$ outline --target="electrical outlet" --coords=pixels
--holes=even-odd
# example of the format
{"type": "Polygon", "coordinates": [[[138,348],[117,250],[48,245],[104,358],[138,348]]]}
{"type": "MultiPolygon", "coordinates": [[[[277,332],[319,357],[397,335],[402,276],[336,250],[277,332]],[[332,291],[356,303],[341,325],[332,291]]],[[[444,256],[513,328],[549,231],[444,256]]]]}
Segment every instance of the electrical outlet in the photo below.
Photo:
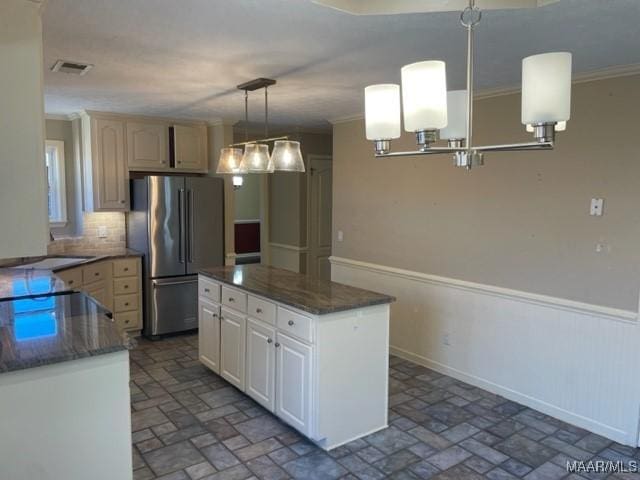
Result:
{"type": "Polygon", "coordinates": [[[603,216],[604,199],[600,198],[593,198],[591,199],[590,210],[590,215],[593,216],[603,216]]]}
{"type": "Polygon", "coordinates": [[[338,230],[337,235],[337,240],[338,242],[342,242],[344,238],[344,235],[342,230],[338,230]]]}
{"type": "Polygon", "coordinates": [[[442,344],[446,346],[450,346],[451,345],[450,341],[450,337],[449,333],[446,333],[442,335],[442,344]]]}
{"type": "Polygon", "coordinates": [[[108,236],[108,231],[106,226],[98,226],[98,238],[107,238],[108,236]]]}

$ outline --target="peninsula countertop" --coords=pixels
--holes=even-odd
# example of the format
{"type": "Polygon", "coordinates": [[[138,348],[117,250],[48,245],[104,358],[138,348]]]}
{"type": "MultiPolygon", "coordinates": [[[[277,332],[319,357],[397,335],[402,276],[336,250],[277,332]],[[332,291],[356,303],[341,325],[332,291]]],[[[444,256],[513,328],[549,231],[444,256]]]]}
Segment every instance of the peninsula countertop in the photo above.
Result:
{"type": "Polygon", "coordinates": [[[221,282],[299,309],[315,315],[321,315],[394,302],[395,297],[325,280],[315,279],[305,275],[272,267],[252,264],[248,265],[217,267],[203,269],[198,273],[221,282]]]}
{"type": "Polygon", "coordinates": [[[127,349],[128,340],[120,334],[108,311],[83,293],[59,294],[0,301],[0,374],[20,370],[116,352],[127,349]]]}
{"type": "Polygon", "coordinates": [[[46,269],[55,272],[59,272],[78,267],[105,260],[122,258],[139,257],[143,256],[142,252],[127,248],[119,249],[96,249],[92,250],[82,249],[66,251],[62,253],[44,256],[15,259],[12,261],[3,265],[5,268],[46,269]],[[56,259],[70,260],[60,265],[55,264],[56,259]],[[44,267],[40,264],[53,260],[54,264],[44,267]]]}

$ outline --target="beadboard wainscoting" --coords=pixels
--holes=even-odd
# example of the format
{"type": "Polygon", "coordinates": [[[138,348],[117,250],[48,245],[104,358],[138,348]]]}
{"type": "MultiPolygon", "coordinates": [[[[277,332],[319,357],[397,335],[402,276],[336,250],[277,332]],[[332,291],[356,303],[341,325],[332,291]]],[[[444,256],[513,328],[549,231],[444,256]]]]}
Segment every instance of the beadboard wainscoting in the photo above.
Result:
{"type": "Polygon", "coordinates": [[[640,382],[637,377],[640,354],[640,337],[636,312],[599,306],[436,276],[343,258],[331,257],[332,280],[397,296],[391,310],[390,347],[391,353],[490,391],[575,425],[628,445],[637,445],[640,401],[640,382]]]}
{"type": "Polygon", "coordinates": [[[276,267],[285,269],[299,273],[304,273],[306,269],[306,261],[307,247],[302,247],[276,243],[269,243],[270,253],[270,265],[276,267]]]}

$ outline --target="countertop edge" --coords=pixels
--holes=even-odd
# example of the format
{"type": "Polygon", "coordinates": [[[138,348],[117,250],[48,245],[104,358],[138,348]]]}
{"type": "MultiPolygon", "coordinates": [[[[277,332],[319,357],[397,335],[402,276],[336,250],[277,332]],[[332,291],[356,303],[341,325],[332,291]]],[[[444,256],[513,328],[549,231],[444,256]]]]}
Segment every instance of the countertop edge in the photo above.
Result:
{"type": "MultiPolygon", "coordinates": [[[[320,316],[325,315],[353,310],[392,303],[396,301],[395,297],[389,295],[381,294],[377,292],[371,292],[383,296],[386,298],[381,298],[367,302],[357,303],[348,306],[324,309],[317,309],[304,305],[294,303],[280,297],[281,296],[266,293],[246,286],[240,286],[216,275],[210,272],[200,270],[198,274],[212,279],[238,289],[272,300],[311,314],[320,316]]],[[[353,288],[359,288],[343,284],[339,284],[353,288]]]]}

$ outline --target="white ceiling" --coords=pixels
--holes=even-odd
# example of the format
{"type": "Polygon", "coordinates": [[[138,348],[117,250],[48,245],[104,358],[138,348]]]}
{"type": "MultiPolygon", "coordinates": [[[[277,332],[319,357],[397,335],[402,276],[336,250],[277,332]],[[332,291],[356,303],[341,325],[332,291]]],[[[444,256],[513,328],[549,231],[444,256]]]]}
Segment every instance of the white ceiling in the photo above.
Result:
{"type": "MultiPolygon", "coordinates": [[[[326,120],[363,111],[363,87],[371,83],[398,82],[400,67],[415,60],[446,59],[450,89],[463,87],[466,37],[455,12],[384,16],[355,16],[303,0],[49,0],[44,14],[45,100],[47,113],[66,114],[87,109],[209,120],[220,119],[236,120],[244,116],[243,96],[234,86],[257,77],[277,78],[278,84],[270,88],[270,116],[275,123],[315,127],[326,125],[326,120]],[[59,59],[92,63],[96,66],[84,77],[47,71],[59,59]]],[[[480,89],[515,86],[520,83],[520,59],[526,55],[555,50],[568,50],[574,53],[574,72],[585,72],[618,65],[640,64],[640,0],[563,0],[537,9],[486,11],[477,30],[477,85],[480,89]]],[[[258,90],[250,95],[251,120],[262,120],[263,95],[258,90]]]]}

